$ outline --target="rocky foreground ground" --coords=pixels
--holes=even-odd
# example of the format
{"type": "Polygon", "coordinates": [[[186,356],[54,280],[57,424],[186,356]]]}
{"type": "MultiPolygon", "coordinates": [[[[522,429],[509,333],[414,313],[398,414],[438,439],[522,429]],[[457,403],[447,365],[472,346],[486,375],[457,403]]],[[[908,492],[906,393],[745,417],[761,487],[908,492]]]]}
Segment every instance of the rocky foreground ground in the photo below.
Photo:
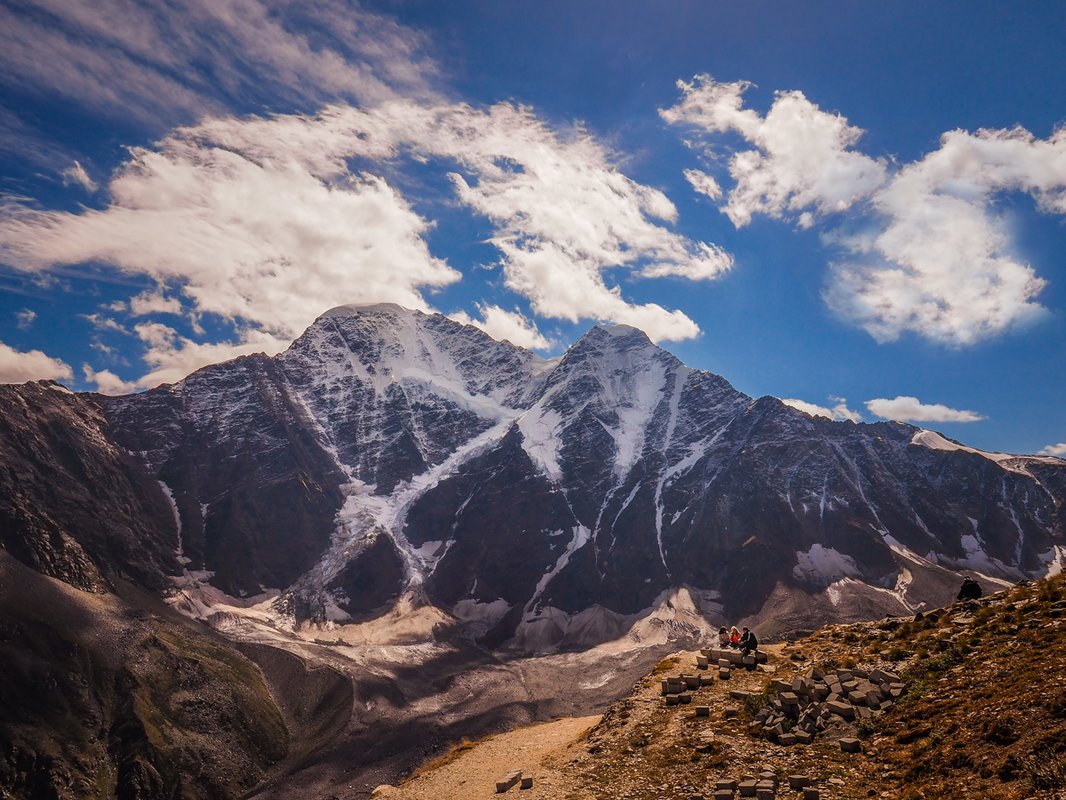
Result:
{"type": "Polygon", "coordinates": [[[915,616],[824,628],[801,641],[766,646],[768,660],[754,671],[733,668],[723,681],[713,658],[706,669],[698,669],[699,652],[680,652],[664,660],[600,718],[565,719],[464,746],[413,775],[401,787],[380,786],[374,796],[472,800],[497,796],[495,781],[518,768],[534,779],[532,789],[511,788],[505,794],[563,800],[662,800],[751,796],[829,800],[876,797],[916,800],[939,798],[988,798],[994,800],[1066,797],[1066,579],[1060,576],[915,616]],[[681,676],[706,676],[685,692],[689,702],[668,701],[662,680],[681,676]],[[796,739],[808,728],[814,731],[808,744],[796,739]],[[789,777],[806,779],[806,788],[790,785],[789,777]]]}

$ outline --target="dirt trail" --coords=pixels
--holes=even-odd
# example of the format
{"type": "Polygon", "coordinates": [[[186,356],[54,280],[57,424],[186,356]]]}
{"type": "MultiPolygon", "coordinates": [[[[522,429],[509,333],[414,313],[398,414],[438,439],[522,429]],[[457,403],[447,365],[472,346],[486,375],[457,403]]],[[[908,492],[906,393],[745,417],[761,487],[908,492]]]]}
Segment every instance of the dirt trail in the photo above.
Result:
{"type": "Polygon", "coordinates": [[[379,787],[372,797],[393,800],[481,800],[496,797],[495,782],[513,770],[519,769],[535,778],[532,790],[521,791],[516,786],[509,793],[530,800],[561,797],[566,788],[559,773],[544,766],[545,761],[562,753],[600,720],[599,715],[560,719],[555,721],[521,728],[491,737],[470,749],[461,751],[452,761],[415,777],[400,787],[379,787]]]}

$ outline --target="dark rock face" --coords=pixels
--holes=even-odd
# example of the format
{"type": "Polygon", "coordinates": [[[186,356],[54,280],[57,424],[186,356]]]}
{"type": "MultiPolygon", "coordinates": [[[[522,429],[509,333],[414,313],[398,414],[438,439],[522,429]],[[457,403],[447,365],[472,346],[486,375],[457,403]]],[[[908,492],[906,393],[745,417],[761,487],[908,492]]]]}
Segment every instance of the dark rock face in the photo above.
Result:
{"type": "Polygon", "coordinates": [[[288,586],[311,567],[329,542],[335,513],[341,502],[340,484],[346,477],[314,436],[313,421],[293,394],[275,361],[256,355],[202,370],[177,385],[167,385],[140,395],[103,399],[115,441],[128,451],[139,453],[158,479],[170,488],[180,515],[183,551],[193,568],[214,571],[214,584],[233,595],[259,594],[265,587],[288,586]]]}
{"type": "Polygon", "coordinates": [[[635,615],[670,589],[686,585],[718,600],[723,615],[734,620],[758,613],[773,597],[825,597],[829,587],[865,586],[864,607],[898,610],[940,596],[917,573],[971,570],[1012,580],[1041,574],[1065,555],[1066,461],[984,454],[908,425],[840,423],[805,415],[772,398],[750,399],[716,375],[690,369],[631,327],[595,327],[557,361],[547,361],[442,317],[386,306],[338,308],[324,315],[281,356],[251,356],[204,369],[178,384],[123,398],[82,398],[34,385],[3,389],[0,446],[20,468],[0,472],[0,512],[8,522],[0,540],[19,559],[83,587],[100,587],[106,575],[122,572],[153,588],[176,570],[175,549],[229,594],[254,594],[271,587],[289,592],[276,606],[297,619],[321,619],[333,605],[355,618],[378,613],[410,585],[421,585],[430,600],[477,624],[487,643],[498,644],[543,615],[574,615],[598,605],[617,615],[635,615]],[[82,497],[90,510],[84,523],[70,511],[79,504],[82,497]],[[180,530],[169,511],[169,491],[179,512],[180,530]]]}
{"type": "Polygon", "coordinates": [[[138,598],[131,603],[112,595],[91,597],[37,574],[0,552],[0,708],[0,793],[13,797],[109,797],[161,800],[174,797],[227,798],[240,796],[262,781],[270,767],[287,756],[290,738],[284,719],[258,669],[229,645],[162,607],[149,612],[138,598]]]}
{"type": "Polygon", "coordinates": [[[161,489],[138,460],[114,445],[107,435],[107,419],[92,396],[76,395],[51,382],[16,385],[0,386],[0,546],[29,567],[88,591],[106,591],[112,578],[127,575],[147,587],[159,589],[165,585],[165,575],[181,571],[174,555],[176,544],[175,520],[161,489]]]}

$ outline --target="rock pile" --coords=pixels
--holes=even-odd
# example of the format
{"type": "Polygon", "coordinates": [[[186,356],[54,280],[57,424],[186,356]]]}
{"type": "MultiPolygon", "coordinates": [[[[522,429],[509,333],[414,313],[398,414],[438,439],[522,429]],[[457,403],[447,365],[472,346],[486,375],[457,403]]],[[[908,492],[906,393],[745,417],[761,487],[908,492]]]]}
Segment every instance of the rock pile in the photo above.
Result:
{"type": "Polygon", "coordinates": [[[794,792],[805,800],[819,800],[821,791],[813,786],[813,782],[808,776],[792,775],[787,778],[787,790],[782,784],[777,775],[771,771],[765,771],[756,776],[746,775],[739,780],[723,779],[716,781],[714,792],[711,796],[714,800],[732,800],[736,797],[745,798],[756,798],[756,800],[777,800],[779,788],[786,792],[794,792]]]}
{"type": "MultiPolygon", "coordinates": [[[[847,722],[864,721],[890,708],[905,690],[899,676],[885,670],[839,669],[828,672],[813,668],[791,682],[776,680],[771,683],[771,696],[766,706],[759,711],[750,725],[753,731],[760,731],[779,744],[785,745],[810,743],[816,734],[824,730],[838,717],[847,722]]],[[[854,746],[850,740],[841,740],[842,749],[851,750],[854,746]]]]}

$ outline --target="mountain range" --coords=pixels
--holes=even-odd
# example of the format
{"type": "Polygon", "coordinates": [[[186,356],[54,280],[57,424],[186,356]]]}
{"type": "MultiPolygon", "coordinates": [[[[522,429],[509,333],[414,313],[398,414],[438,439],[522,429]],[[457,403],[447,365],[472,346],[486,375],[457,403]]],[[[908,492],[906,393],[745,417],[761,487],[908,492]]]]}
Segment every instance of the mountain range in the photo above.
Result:
{"type": "Polygon", "coordinates": [[[718,375],[689,368],[634,327],[596,325],[560,357],[548,360],[442,316],[385,304],[333,308],[276,358],[258,354],[204,368],[180,382],[121,397],[74,393],[48,382],[0,386],[0,545],[23,564],[85,591],[103,592],[124,580],[167,598],[188,615],[209,619],[223,609],[287,631],[310,626],[337,627],[379,618],[401,603],[436,610],[450,631],[490,648],[526,653],[578,649],[612,639],[683,590],[709,625],[744,620],[776,636],[828,622],[910,612],[951,599],[964,572],[992,586],[1061,571],[1065,549],[1066,460],[980,452],[931,431],[893,422],[861,424],[809,416],[771,397],[749,398],[718,375]]]}

